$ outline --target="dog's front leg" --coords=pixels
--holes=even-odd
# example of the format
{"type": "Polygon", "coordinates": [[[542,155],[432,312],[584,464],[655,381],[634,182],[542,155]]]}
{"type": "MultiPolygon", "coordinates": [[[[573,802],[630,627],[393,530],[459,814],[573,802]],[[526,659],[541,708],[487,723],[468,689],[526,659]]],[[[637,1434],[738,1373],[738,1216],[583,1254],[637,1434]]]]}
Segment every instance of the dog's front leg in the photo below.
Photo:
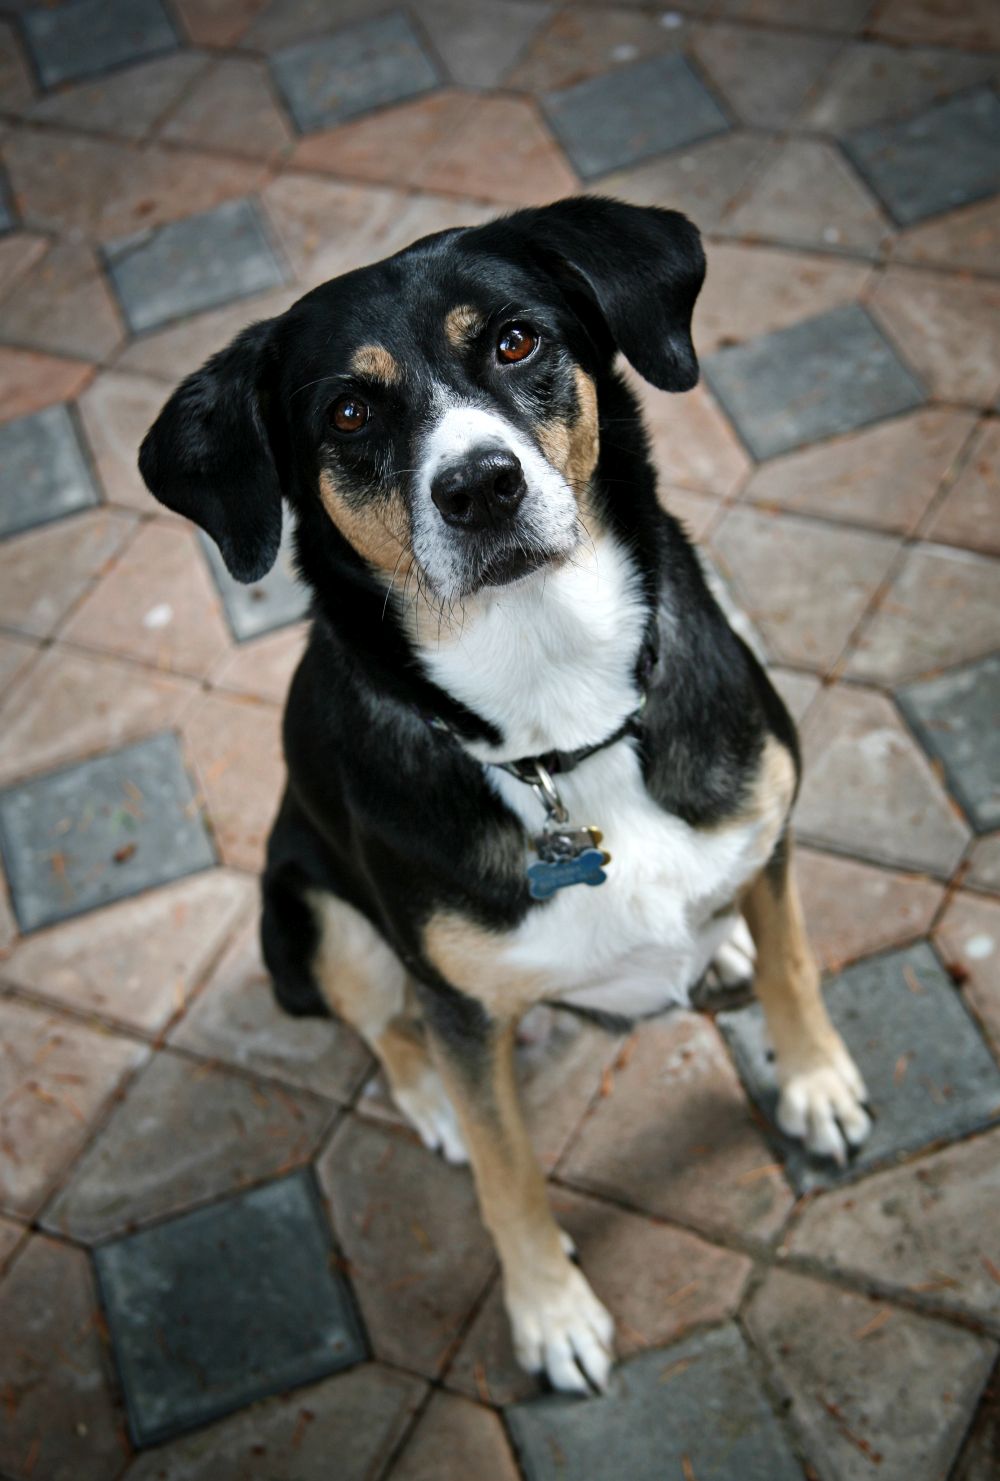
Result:
{"type": "Polygon", "coordinates": [[[870,1131],[870,1120],[865,1108],[866,1089],[852,1058],[828,1016],[820,991],[819,974],[806,934],[802,911],[791,863],[790,837],[754,882],[743,901],[743,911],[757,950],[755,991],[763,1007],[776,1056],[780,1095],[777,1118],[784,1133],[803,1140],[810,1151],[844,1164],[849,1151],[862,1143],[870,1131]]]}
{"type": "Polygon", "coordinates": [[[515,1025],[481,1019],[471,1034],[432,1024],[432,1041],[442,1074],[459,1117],[474,1173],[482,1216],[493,1237],[501,1263],[505,1298],[517,1360],[528,1372],[545,1372],[555,1388],[583,1392],[606,1387],[612,1356],[613,1321],[569,1256],[573,1244],[559,1229],[550,1210],[544,1179],[529,1141],[518,1096],[513,1059],[515,1025]]]}

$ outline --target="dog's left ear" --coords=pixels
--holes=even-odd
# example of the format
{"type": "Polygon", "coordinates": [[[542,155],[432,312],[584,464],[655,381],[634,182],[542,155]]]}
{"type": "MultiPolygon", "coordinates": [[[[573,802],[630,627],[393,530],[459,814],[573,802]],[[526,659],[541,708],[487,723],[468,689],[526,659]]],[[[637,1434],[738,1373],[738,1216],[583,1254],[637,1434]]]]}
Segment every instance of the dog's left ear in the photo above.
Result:
{"type": "Polygon", "coordinates": [[[215,540],[231,575],[248,584],[265,576],[277,559],[282,527],[282,490],[265,418],[268,372],[274,320],[253,324],[182,383],[167,402],[140,447],[139,468],[146,485],[160,502],[198,524],[215,540]]]}
{"type": "Polygon", "coordinates": [[[542,209],[519,212],[498,224],[503,228],[524,231],[536,251],[565,276],[567,269],[596,304],[616,345],[640,374],[659,389],[675,392],[690,390],[698,381],[699,368],[691,336],[691,314],[706,271],[699,231],[686,217],[676,211],[632,206],[603,196],[581,196],[560,201],[542,209]]]}

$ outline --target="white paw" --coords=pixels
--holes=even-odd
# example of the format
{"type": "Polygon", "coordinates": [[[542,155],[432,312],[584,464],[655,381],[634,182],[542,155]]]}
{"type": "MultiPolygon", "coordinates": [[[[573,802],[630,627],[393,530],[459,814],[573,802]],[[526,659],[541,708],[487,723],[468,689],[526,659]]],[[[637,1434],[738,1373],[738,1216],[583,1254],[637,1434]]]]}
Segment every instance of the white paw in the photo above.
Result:
{"type": "Polygon", "coordinates": [[[613,1320],[576,1266],[566,1262],[555,1279],[543,1282],[540,1278],[533,1289],[507,1295],[506,1302],[511,1324],[515,1355],[522,1368],[531,1373],[545,1372],[555,1389],[585,1394],[606,1389],[613,1357],[613,1320]]]}
{"type": "Polygon", "coordinates": [[[424,1144],[432,1151],[440,1151],[448,1163],[463,1164],[468,1163],[468,1154],[454,1108],[439,1075],[431,1066],[427,1066],[415,1083],[402,1088],[393,1088],[393,1099],[417,1132],[424,1144]]]}
{"type": "Polygon", "coordinates": [[[830,1158],[840,1166],[845,1165],[850,1151],[859,1147],[871,1131],[871,1120],[865,1108],[867,1094],[863,1080],[846,1049],[839,1044],[827,1060],[785,1072],[777,1113],[778,1124],[785,1134],[803,1141],[810,1152],[817,1156],[830,1158]]]}
{"type": "Polygon", "coordinates": [[[745,920],[740,916],[727,940],[719,947],[712,961],[712,969],[719,986],[726,988],[742,987],[752,983],[755,974],[756,958],[756,948],[745,920]]]}

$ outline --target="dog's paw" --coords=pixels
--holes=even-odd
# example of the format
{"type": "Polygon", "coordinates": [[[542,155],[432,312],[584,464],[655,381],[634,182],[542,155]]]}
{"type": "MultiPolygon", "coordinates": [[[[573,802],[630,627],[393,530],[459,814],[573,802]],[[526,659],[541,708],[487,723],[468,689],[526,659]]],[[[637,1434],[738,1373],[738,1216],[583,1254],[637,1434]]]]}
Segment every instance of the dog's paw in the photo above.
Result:
{"type": "Polygon", "coordinates": [[[545,1373],[554,1389],[585,1394],[606,1389],[613,1358],[613,1320],[578,1268],[567,1261],[557,1277],[535,1284],[533,1290],[506,1296],[515,1353],[520,1366],[530,1373],[545,1373]]]}
{"type": "Polygon", "coordinates": [[[732,989],[751,986],[754,978],[756,965],[756,948],[746,922],[741,916],[737,920],[730,935],[717,950],[709,969],[714,985],[726,989],[732,989]]]}
{"type": "Polygon", "coordinates": [[[398,1107],[417,1132],[425,1146],[434,1151],[439,1151],[449,1163],[464,1164],[468,1162],[468,1154],[455,1110],[442,1081],[436,1070],[428,1063],[416,1080],[405,1086],[393,1087],[393,1098],[398,1107]]]}
{"type": "Polygon", "coordinates": [[[871,1129],[871,1120],[866,1107],[867,1093],[863,1080],[846,1048],[839,1039],[827,1055],[793,1068],[785,1067],[777,1113],[778,1125],[785,1134],[803,1141],[807,1149],[816,1156],[830,1158],[840,1166],[845,1166],[849,1155],[865,1141],[871,1129]]]}

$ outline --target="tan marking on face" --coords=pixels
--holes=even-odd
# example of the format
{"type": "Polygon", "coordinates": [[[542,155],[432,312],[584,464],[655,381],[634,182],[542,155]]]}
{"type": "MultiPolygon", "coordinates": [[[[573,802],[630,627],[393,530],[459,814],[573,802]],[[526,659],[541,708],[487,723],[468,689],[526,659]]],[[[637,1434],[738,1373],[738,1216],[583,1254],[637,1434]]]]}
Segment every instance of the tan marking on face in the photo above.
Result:
{"type": "Polygon", "coordinates": [[[388,499],[368,500],[359,507],[347,499],[330,473],[324,470],[319,479],[320,498],[326,511],[340,532],[361,556],[377,569],[405,580],[413,565],[413,559],[408,511],[398,490],[392,490],[388,499]]]}
{"type": "Polygon", "coordinates": [[[595,383],[578,365],[574,371],[577,399],[576,415],[569,419],[554,419],[541,425],[538,431],[538,439],[547,460],[565,477],[578,501],[584,499],[597,462],[599,447],[597,397],[595,383]]]}
{"type": "Polygon", "coordinates": [[[360,346],[354,353],[350,363],[350,368],[353,374],[371,379],[390,386],[398,384],[402,378],[401,367],[392,354],[382,346],[374,345],[360,346]]]}
{"type": "Polygon", "coordinates": [[[430,919],[424,929],[423,944],[427,958],[445,980],[481,1003],[491,1015],[501,1021],[519,1016],[544,995],[545,983],[542,975],[513,968],[504,960],[504,937],[488,930],[455,913],[441,912],[430,919]]]}
{"type": "Polygon", "coordinates": [[[482,315],[472,305],[464,304],[453,307],[444,317],[444,335],[455,349],[461,349],[484,328],[485,321],[482,315]]]}

